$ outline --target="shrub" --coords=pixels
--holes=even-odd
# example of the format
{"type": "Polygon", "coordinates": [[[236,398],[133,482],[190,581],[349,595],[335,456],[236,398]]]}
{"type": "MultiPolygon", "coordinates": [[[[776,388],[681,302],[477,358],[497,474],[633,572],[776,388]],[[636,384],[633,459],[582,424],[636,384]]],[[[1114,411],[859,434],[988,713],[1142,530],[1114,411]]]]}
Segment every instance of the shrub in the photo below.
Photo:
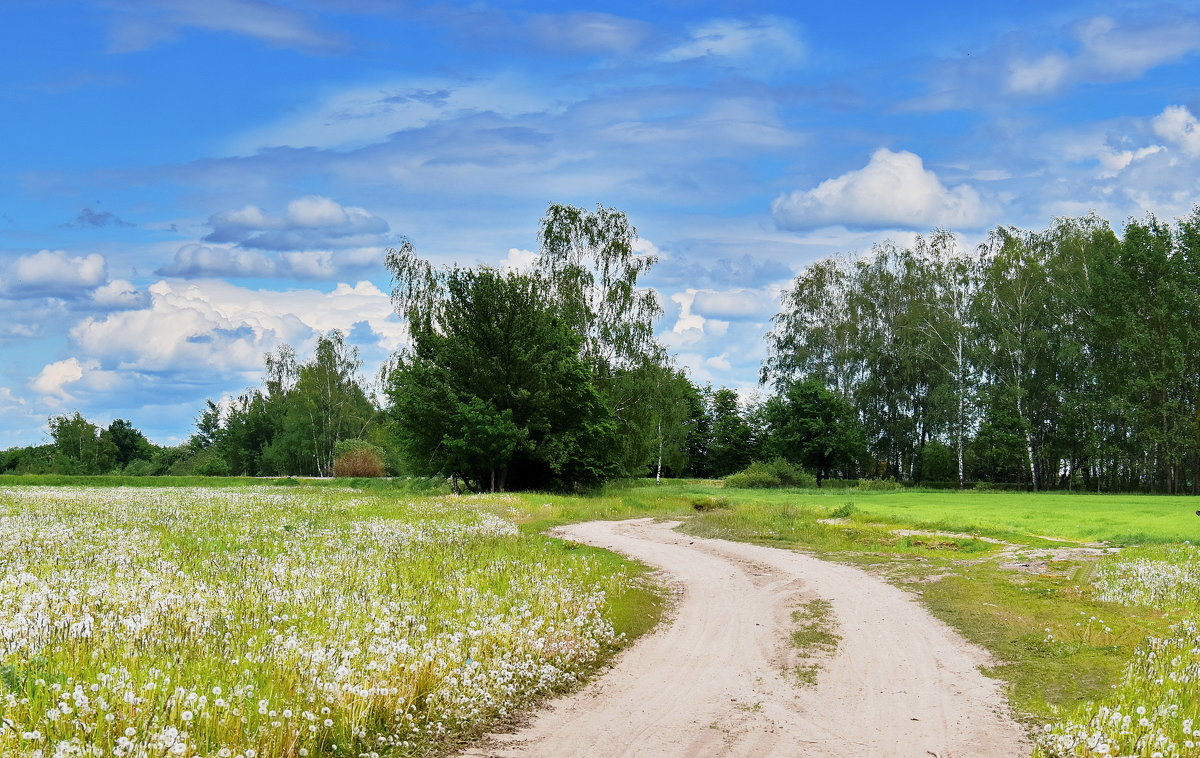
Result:
{"type": "Polygon", "coordinates": [[[707,497],[699,496],[692,498],[691,503],[694,510],[702,512],[727,509],[730,505],[729,499],[725,497],[707,497]]]}
{"type": "Polygon", "coordinates": [[[139,458],[130,461],[125,467],[122,473],[127,476],[150,476],[155,474],[156,470],[154,464],[148,460],[139,458]]]}
{"type": "Polygon", "coordinates": [[[755,462],[743,470],[724,478],[724,486],[739,488],[772,488],[781,486],[781,480],[765,463],[755,462]]]}
{"type": "Polygon", "coordinates": [[[201,476],[231,476],[231,470],[227,461],[210,449],[203,452],[196,456],[194,465],[190,473],[201,476]]]}
{"type": "Polygon", "coordinates": [[[797,465],[782,458],[777,458],[764,465],[780,480],[779,486],[786,487],[816,487],[816,477],[797,465]]]}
{"type": "Polygon", "coordinates": [[[855,489],[864,490],[897,490],[902,489],[902,485],[897,481],[893,479],[860,479],[855,489]]]}
{"type": "Polygon", "coordinates": [[[742,471],[725,477],[725,486],[744,488],[812,487],[816,484],[815,477],[796,465],[782,458],[777,458],[769,462],[755,462],[742,471]]]}
{"type": "Polygon", "coordinates": [[[361,440],[345,440],[338,443],[335,449],[336,456],[333,466],[333,475],[340,478],[345,477],[359,477],[366,478],[386,476],[386,469],[383,453],[378,447],[361,440]]]}
{"type": "Polygon", "coordinates": [[[848,517],[857,510],[853,502],[847,502],[842,505],[834,509],[830,514],[830,518],[837,519],[843,519],[848,517]]]}

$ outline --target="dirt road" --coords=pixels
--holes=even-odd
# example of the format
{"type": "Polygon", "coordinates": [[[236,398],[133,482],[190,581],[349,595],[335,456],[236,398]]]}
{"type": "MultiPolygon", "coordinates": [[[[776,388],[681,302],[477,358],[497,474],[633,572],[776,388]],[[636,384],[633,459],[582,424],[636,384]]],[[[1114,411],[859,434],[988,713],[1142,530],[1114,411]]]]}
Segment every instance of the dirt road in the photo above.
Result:
{"type": "Polygon", "coordinates": [[[614,550],[660,569],[680,593],[674,619],[626,651],[611,669],[576,694],[553,702],[518,733],[493,735],[464,755],[563,758],[769,756],[884,758],[992,758],[1026,756],[1031,752],[1019,726],[1011,720],[996,682],[978,672],[987,654],[962,640],[900,590],[860,570],[784,550],[687,536],[647,519],[621,522],[591,522],[558,529],[555,535],[614,550]],[[815,685],[804,685],[796,675],[797,653],[787,641],[795,625],[791,614],[801,603],[820,598],[830,601],[840,639],[836,653],[822,662],[815,685]]]}

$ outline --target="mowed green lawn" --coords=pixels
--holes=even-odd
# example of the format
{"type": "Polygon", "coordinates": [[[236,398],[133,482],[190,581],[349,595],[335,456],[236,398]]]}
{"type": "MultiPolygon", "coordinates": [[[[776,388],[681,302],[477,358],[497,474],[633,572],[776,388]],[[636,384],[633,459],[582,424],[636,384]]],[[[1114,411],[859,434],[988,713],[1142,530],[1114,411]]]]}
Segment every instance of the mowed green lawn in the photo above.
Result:
{"type": "Polygon", "coordinates": [[[977,533],[995,536],[1041,536],[1083,541],[1103,540],[1121,544],[1200,541],[1200,497],[1178,496],[1116,495],[909,490],[887,491],[860,491],[853,489],[725,490],[719,486],[682,482],[662,487],[662,494],[726,496],[734,503],[780,504],[831,512],[851,502],[855,513],[900,525],[977,533]]]}

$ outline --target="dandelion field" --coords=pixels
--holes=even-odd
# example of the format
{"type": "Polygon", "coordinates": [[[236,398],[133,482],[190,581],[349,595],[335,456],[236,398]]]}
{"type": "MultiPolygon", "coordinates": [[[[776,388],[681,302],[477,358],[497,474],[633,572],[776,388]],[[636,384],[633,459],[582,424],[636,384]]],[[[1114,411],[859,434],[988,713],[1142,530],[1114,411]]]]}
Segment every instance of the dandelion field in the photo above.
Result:
{"type": "Polygon", "coordinates": [[[1163,635],[1151,635],[1135,647],[1134,656],[1108,698],[1084,705],[1066,719],[1047,726],[1038,739],[1037,757],[1052,758],[1071,756],[1137,756],[1145,758],[1170,758],[1200,755],[1200,559],[1200,550],[1187,543],[1134,549],[1103,560],[1092,578],[1098,600],[1123,606],[1153,608],[1176,620],[1163,635]]]}
{"type": "Polygon", "coordinates": [[[620,637],[606,616],[612,598],[630,591],[632,574],[592,554],[519,533],[513,522],[466,498],[449,505],[432,498],[403,504],[332,489],[82,489],[37,487],[0,489],[0,756],[172,756],[214,758],[423,755],[436,753],[534,698],[574,683],[614,647],[620,637]]]}

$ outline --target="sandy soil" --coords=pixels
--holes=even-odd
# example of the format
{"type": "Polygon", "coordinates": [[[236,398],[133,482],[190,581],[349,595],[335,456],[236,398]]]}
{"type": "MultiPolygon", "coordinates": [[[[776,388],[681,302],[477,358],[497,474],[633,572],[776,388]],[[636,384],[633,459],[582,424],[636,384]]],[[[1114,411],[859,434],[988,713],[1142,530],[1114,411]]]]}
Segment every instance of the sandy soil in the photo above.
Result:
{"type": "Polygon", "coordinates": [[[557,530],[556,535],[617,551],[659,568],[679,593],[674,619],[624,653],[610,670],[577,693],[553,702],[516,733],[491,735],[464,756],[614,757],[741,756],[994,758],[1030,755],[1021,727],[1011,719],[997,683],[981,674],[978,667],[987,663],[987,654],[965,641],[896,588],[863,571],[788,551],[721,540],[692,538],[672,530],[675,524],[639,521],[582,523],[557,530]],[[820,597],[831,602],[840,640],[836,653],[821,663],[816,685],[804,685],[794,671],[802,661],[787,640],[795,625],[790,614],[801,604],[820,597]]]}

